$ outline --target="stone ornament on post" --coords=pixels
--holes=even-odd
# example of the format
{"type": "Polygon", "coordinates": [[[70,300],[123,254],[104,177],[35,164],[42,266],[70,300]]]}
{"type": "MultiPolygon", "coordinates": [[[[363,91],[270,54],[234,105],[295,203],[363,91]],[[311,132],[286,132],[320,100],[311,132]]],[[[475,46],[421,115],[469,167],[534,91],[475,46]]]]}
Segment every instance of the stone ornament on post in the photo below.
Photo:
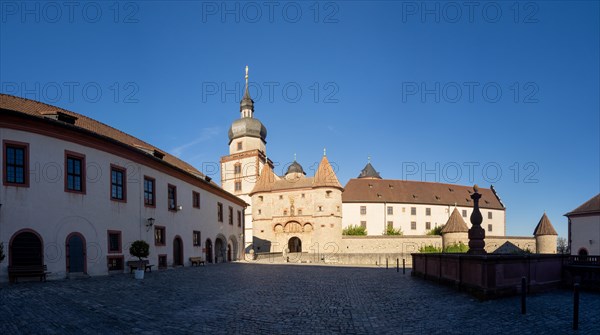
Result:
{"type": "Polygon", "coordinates": [[[475,184],[473,188],[475,192],[471,195],[471,199],[473,199],[474,205],[473,211],[470,217],[470,221],[472,225],[468,232],[469,242],[469,247],[468,254],[480,255],[487,254],[484,248],[485,246],[485,230],[481,226],[483,219],[482,215],[479,209],[479,199],[481,198],[481,194],[478,191],[478,186],[475,184]]]}

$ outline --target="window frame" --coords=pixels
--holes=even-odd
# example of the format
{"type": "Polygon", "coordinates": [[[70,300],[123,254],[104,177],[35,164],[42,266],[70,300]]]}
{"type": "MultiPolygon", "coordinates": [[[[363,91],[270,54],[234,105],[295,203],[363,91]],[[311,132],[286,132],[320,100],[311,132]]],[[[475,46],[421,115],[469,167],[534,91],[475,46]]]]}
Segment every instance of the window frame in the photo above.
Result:
{"type": "Polygon", "coordinates": [[[110,164],[110,181],[109,185],[110,189],[110,199],[113,201],[127,203],[127,172],[126,168],[114,164],[110,164]],[[113,171],[122,173],[122,182],[121,186],[122,198],[113,198],[113,186],[115,185],[120,186],[117,184],[113,184],[113,171]]]}
{"type": "Polygon", "coordinates": [[[195,208],[199,209],[201,208],[200,201],[200,193],[196,191],[192,191],[192,207],[195,208]]]}
{"type": "Polygon", "coordinates": [[[493,218],[493,214],[492,214],[493,212],[492,211],[488,211],[488,220],[492,220],[493,218]]]}
{"type": "Polygon", "coordinates": [[[431,216],[431,208],[427,207],[426,209],[425,207],[425,216],[431,216]]]}
{"type": "Polygon", "coordinates": [[[110,254],[122,254],[122,231],[118,230],[108,230],[107,233],[107,253],[110,254]],[[117,235],[118,237],[118,249],[116,250],[112,250],[111,247],[111,235],[117,235]]]}
{"type": "Polygon", "coordinates": [[[144,206],[147,207],[156,208],[156,179],[152,177],[146,175],[145,174],[143,178],[144,182],[144,206]],[[152,182],[152,190],[147,192],[146,187],[146,183],[147,181],[152,182]],[[147,203],[146,193],[151,193],[152,195],[152,203],[147,203]]]}
{"type": "Polygon", "coordinates": [[[107,268],[109,272],[114,271],[123,271],[125,266],[124,257],[123,255],[107,255],[107,268]],[[110,266],[111,260],[116,260],[120,262],[120,266],[116,268],[111,268],[110,266]]]}
{"type": "Polygon", "coordinates": [[[237,175],[241,174],[241,162],[240,164],[239,162],[234,164],[234,174],[237,175]]]}
{"type": "Polygon", "coordinates": [[[218,202],[217,205],[217,218],[218,222],[223,222],[223,215],[224,217],[223,208],[223,204],[220,202],[218,202]]]}
{"type": "Polygon", "coordinates": [[[194,230],[192,234],[192,245],[195,247],[201,247],[201,231],[195,230],[194,230]]]}
{"type": "Polygon", "coordinates": [[[363,220],[361,221],[360,222],[360,227],[366,229],[367,227],[367,221],[363,220]]]}
{"type": "Polygon", "coordinates": [[[416,216],[417,214],[417,208],[415,207],[411,207],[411,211],[410,215],[412,216],[416,216]]]}
{"type": "Polygon", "coordinates": [[[466,218],[468,215],[468,211],[465,209],[463,209],[462,212],[462,216],[466,218]]]}
{"type": "Polygon", "coordinates": [[[171,211],[176,212],[178,204],[177,203],[177,188],[175,185],[169,184],[167,186],[167,193],[168,193],[167,197],[168,201],[167,200],[168,210],[171,211]],[[171,200],[171,190],[173,190],[172,195],[173,193],[173,197],[171,200]],[[173,202],[173,206],[171,206],[171,202],[173,202]]]}
{"type": "Polygon", "coordinates": [[[387,206],[387,215],[393,215],[394,213],[393,206],[387,206]]]}
{"type": "MultiPolygon", "coordinates": [[[[82,194],[86,194],[86,164],[85,155],[83,154],[67,150],[64,150],[64,191],[69,193],[82,194]],[[80,168],[80,176],[79,174],[81,188],[80,190],[72,189],[68,188],[69,184],[68,182],[69,176],[68,165],[69,159],[79,160],[81,165],[80,168]]],[[[72,175],[76,176],[75,174],[72,175]]]]}
{"type": "Polygon", "coordinates": [[[411,221],[411,230],[417,230],[417,222],[415,221],[411,221]]]}
{"type": "Polygon", "coordinates": [[[431,226],[431,222],[425,222],[425,228],[426,230],[430,230],[432,229],[431,226]]]}
{"type": "Polygon", "coordinates": [[[29,158],[30,152],[29,147],[29,143],[7,140],[3,140],[3,186],[30,187],[30,179],[29,158]],[[24,150],[23,159],[23,183],[12,182],[8,181],[8,168],[7,151],[8,147],[18,148],[24,150]]]}
{"type": "Polygon", "coordinates": [[[488,230],[486,231],[491,232],[493,231],[493,225],[492,224],[488,224],[488,230]]]}
{"type": "Polygon", "coordinates": [[[241,192],[242,190],[242,182],[240,181],[234,181],[234,191],[237,192],[241,192]]]}
{"type": "Polygon", "coordinates": [[[166,227],[164,226],[156,226],[155,224],[154,229],[154,245],[157,246],[166,246],[166,227]],[[157,231],[161,231],[162,233],[162,241],[159,241],[157,238],[157,231]]]}
{"type": "Polygon", "coordinates": [[[228,206],[228,221],[229,225],[232,225],[233,227],[233,208],[232,206],[228,206]]]}
{"type": "Polygon", "coordinates": [[[238,225],[236,226],[241,227],[242,219],[241,211],[239,210],[237,210],[237,221],[238,225]]]}
{"type": "Polygon", "coordinates": [[[367,213],[367,206],[360,206],[360,215],[366,215],[367,213]]]}

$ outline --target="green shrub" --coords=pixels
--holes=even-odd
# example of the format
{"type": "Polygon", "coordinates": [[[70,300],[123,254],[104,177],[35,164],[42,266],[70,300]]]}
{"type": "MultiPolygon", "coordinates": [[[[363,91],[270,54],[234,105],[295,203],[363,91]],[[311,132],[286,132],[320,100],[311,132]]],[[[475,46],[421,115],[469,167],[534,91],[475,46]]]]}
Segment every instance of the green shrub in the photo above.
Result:
{"type": "Polygon", "coordinates": [[[458,243],[460,244],[454,244],[445,248],[443,252],[446,253],[466,253],[469,249],[468,245],[466,245],[461,242],[458,243]]]}
{"type": "Polygon", "coordinates": [[[366,228],[358,225],[349,225],[349,226],[343,229],[343,235],[360,236],[366,236],[367,234],[366,228]]]}
{"type": "Polygon", "coordinates": [[[143,240],[137,240],[132,243],[129,250],[130,254],[135,257],[139,258],[140,261],[142,261],[142,258],[145,258],[149,256],[149,247],[148,243],[143,240]]]}
{"type": "Polygon", "coordinates": [[[441,232],[444,226],[445,225],[440,225],[442,226],[438,226],[432,229],[427,232],[427,235],[437,235],[441,236],[442,234],[441,232]]]}
{"type": "Polygon", "coordinates": [[[384,234],[387,235],[403,235],[401,228],[395,229],[392,227],[387,227],[387,228],[384,234]]]}
{"type": "Polygon", "coordinates": [[[428,246],[423,246],[419,248],[419,252],[422,253],[441,253],[442,251],[442,249],[437,247],[435,247],[432,245],[426,245],[428,246]]]}

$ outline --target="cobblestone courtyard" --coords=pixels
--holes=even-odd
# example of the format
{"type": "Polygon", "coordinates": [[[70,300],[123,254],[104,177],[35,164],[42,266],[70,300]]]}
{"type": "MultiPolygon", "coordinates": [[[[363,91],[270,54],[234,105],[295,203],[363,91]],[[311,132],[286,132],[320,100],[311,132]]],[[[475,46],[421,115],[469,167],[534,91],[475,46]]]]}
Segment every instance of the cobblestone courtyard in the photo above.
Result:
{"type": "Polygon", "coordinates": [[[0,334],[39,333],[95,333],[118,334],[147,333],[245,333],[250,334],[283,333],[313,333],[488,334],[598,334],[600,330],[600,295],[582,292],[581,300],[580,331],[571,332],[572,292],[558,291],[528,297],[528,315],[520,315],[519,297],[480,302],[465,294],[399,273],[395,269],[334,267],[299,265],[263,265],[239,263],[212,265],[147,273],[144,281],[137,281],[127,274],[87,279],[55,281],[45,283],[33,282],[0,286],[0,334]]]}

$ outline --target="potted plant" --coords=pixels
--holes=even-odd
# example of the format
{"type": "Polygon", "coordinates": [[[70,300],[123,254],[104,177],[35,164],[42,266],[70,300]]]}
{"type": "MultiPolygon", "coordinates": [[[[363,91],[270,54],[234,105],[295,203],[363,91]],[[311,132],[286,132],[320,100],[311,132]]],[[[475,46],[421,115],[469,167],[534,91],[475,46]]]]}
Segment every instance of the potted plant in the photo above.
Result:
{"type": "Polygon", "coordinates": [[[143,258],[148,257],[149,255],[149,244],[143,240],[137,240],[132,243],[129,250],[130,254],[135,257],[139,258],[139,267],[135,271],[135,279],[144,279],[145,268],[142,266],[143,262],[143,258]]]}

